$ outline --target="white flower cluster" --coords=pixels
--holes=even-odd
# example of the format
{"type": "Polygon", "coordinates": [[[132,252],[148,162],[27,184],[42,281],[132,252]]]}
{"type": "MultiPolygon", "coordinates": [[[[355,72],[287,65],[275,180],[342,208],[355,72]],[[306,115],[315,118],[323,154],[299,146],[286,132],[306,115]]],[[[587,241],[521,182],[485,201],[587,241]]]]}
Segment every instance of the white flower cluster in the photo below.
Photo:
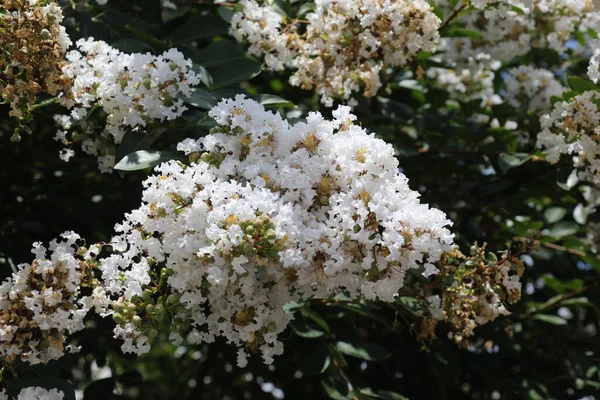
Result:
{"type": "Polygon", "coordinates": [[[444,38],[443,43],[447,59],[463,62],[480,53],[485,53],[502,62],[507,62],[514,58],[528,53],[532,48],[548,48],[562,54],[568,50],[568,43],[574,32],[580,32],[597,31],[599,23],[600,13],[592,12],[593,6],[590,1],[556,0],[542,0],[533,2],[530,7],[523,7],[523,2],[512,0],[507,0],[502,2],[506,6],[502,12],[484,12],[485,16],[477,13],[470,13],[460,17],[459,21],[465,24],[465,28],[479,33],[482,37],[460,37],[444,38]],[[511,8],[518,7],[520,11],[511,8]]]}
{"type": "Polygon", "coordinates": [[[325,105],[332,106],[334,99],[344,99],[353,103],[352,94],[361,90],[366,97],[373,97],[381,87],[380,72],[392,67],[403,66],[412,60],[419,51],[433,51],[439,39],[438,29],[441,21],[432,11],[431,6],[423,0],[400,0],[396,1],[382,0],[315,0],[315,10],[306,15],[306,21],[288,21],[274,10],[270,2],[266,1],[261,5],[254,0],[244,0],[240,3],[243,9],[232,17],[231,33],[237,40],[250,42],[249,53],[256,55],[264,55],[267,66],[274,70],[289,68],[296,70],[289,80],[292,85],[315,90],[325,105]]]}
{"type": "Polygon", "coordinates": [[[544,69],[521,65],[521,66],[509,69],[504,77],[506,88],[504,95],[510,105],[518,109],[524,108],[528,111],[538,115],[548,112],[552,106],[551,100],[552,96],[561,97],[563,93],[567,90],[556,78],[553,72],[544,69]]]}
{"type": "Polygon", "coordinates": [[[480,100],[482,108],[495,105],[502,103],[502,99],[495,91],[494,84],[495,72],[500,66],[499,62],[491,59],[490,55],[480,54],[474,59],[470,59],[466,65],[457,66],[457,69],[434,67],[427,69],[427,76],[434,87],[447,91],[451,99],[467,102],[474,100],[480,100]]]}
{"type": "Polygon", "coordinates": [[[239,42],[246,41],[250,44],[248,49],[248,53],[259,57],[264,56],[265,63],[270,70],[280,71],[293,60],[295,53],[293,44],[297,38],[296,30],[294,26],[290,27],[287,31],[283,32],[282,27],[284,24],[284,17],[275,11],[275,9],[267,4],[262,5],[253,0],[243,0],[238,4],[242,7],[243,11],[234,14],[231,20],[231,25],[230,32],[239,42]]]}
{"type": "MultiPolygon", "coordinates": [[[[211,342],[221,335],[239,348],[238,365],[245,365],[247,351],[260,351],[266,363],[284,350],[276,335],[284,330],[291,317],[283,312],[283,304],[313,297],[326,297],[342,287],[353,296],[392,302],[408,269],[418,269],[425,277],[437,272],[434,264],[443,252],[452,248],[453,236],[446,227],[451,224],[444,213],[419,202],[418,193],[410,190],[406,177],[399,173],[393,148],[354,124],[348,107],[340,107],[334,113],[331,122],[312,112],[305,121],[292,125],[254,101],[238,95],[235,100],[224,100],[209,112],[218,125],[210,135],[197,141],[187,139],[178,146],[195,161],[189,167],[173,162],[163,163],[146,182],[141,207],[127,215],[111,245],[118,253],[101,261],[102,276],[108,292],[121,298],[116,335],[125,339],[124,351],[142,352],[147,350],[144,321],[122,318],[139,306],[148,289],[167,282],[170,292],[165,306],[173,311],[173,326],[187,326],[187,340],[194,342],[211,342]],[[159,277],[152,274],[157,265],[164,268],[159,277]]],[[[173,333],[173,340],[180,340],[179,333],[173,333]]]]}
{"type": "MultiPolygon", "coordinates": [[[[82,150],[88,154],[97,155],[101,172],[110,172],[114,163],[114,145],[120,143],[127,129],[142,129],[154,121],[172,120],[180,116],[186,109],[182,97],[190,95],[190,87],[199,84],[199,78],[192,70],[192,63],[174,48],[158,56],[147,54],[125,54],[103,42],[90,38],[77,41],[78,49],[67,54],[68,63],[63,69],[63,75],[74,80],[72,89],[61,98],[62,104],[72,109],[70,115],[55,116],[62,128],[54,138],[69,146],[74,141],[80,141],[82,150]],[[89,122],[88,116],[99,107],[107,115],[105,128],[89,122]]],[[[66,162],[75,153],[71,148],[63,150],[61,156],[66,162]]]]}
{"type": "Polygon", "coordinates": [[[77,244],[79,236],[72,232],[62,234],[60,241],[52,241],[48,249],[36,242],[32,251],[37,258],[30,264],[20,264],[17,273],[0,285],[0,354],[4,360],[9,362],[17,357],[31,364],[44,363],[61,357],[63,353],[74,349],[64,348],[65,338],[69,335],[84,328],[83,319],[93,306],[104,307],[106,302],[102,289],[94,289],[93,263],[89,254],[83,254],[77,244]]]}
{"type": "Polygon", "coordinates": [[[551,112],[541,117],[540,122],[542,131],[538,134],[537,146],[547,149],[547,160],[553,163],[557,162],[562,154],[568,154],[573,156],[573,164],[579,171],[578,175],[579,180],[591,182],[596,187],[600,186],[600,111],[597,106],[600,102],[600,92],[589,91],[575,97],[569,101],[557,102],[551,112]]]}
{"type": "Polygon", "coordinates": [[[589,62],[587,73],[589,78],[596,84],[600,78],[600,41],[595,40],[592,45],[595,48],[589,62]]]}
{"type": "MultiPolygon", "coordinates": [[[[21,390],[17,396],[16,400],[64,400],[64,393],[56,389],[47,390],[47,389],[40,387],[29,387],[21,390]]],[[[2,391],[0,394],[0,400],[9,400],[9,396],[2,391]]]]}

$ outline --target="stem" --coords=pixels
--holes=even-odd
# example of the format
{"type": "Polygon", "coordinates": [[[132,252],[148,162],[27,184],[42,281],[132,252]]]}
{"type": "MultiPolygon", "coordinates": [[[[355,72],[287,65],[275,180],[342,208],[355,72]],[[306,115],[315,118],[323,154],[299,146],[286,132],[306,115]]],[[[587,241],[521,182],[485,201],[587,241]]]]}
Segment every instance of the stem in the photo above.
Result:
{"type": "Polygon", "coordinates": [[[440,26],[439,30],[440,32],[449,25],[450,22],[455,18],[456,18],[459,13],[467,7],[467,3],[463,2],[460,3],[451,13],[448,17],[440,26]]]}
{"type": "MultiPolygon", "coordinates": [[[[589,256],[588,255],[588,253],[578,250],[569,248],[565,246],[558,245],[553,243],[541,243],[542,246],[555,250],[565,252],[583,257],[589,256]]],[[[514,239],[514,240],[522,242],[527,242],[530,240],[525,238],[519,237],[518,237],[514,239]]]]}
{"type": "Polygon", "coordinates": [[[588,284],[580,289],[569,292],[556,297],[548,302],[544,304],[540,308],[533,311],[527,313],[523,315],[522,319],[527,319],[537,314],[548,310],[549,309],[558,305],[563,301],[581,294],[594,287],[600,285],[599,281],[588,284]]]}
{"type": "Polygon", "coordinates": [[[59,98],[57,97],[53,97],[51,98],[34,105],[30,107],[30,110],[33,111],[39,108],[41,108],[58,102],[59,100],[59,98]]]}

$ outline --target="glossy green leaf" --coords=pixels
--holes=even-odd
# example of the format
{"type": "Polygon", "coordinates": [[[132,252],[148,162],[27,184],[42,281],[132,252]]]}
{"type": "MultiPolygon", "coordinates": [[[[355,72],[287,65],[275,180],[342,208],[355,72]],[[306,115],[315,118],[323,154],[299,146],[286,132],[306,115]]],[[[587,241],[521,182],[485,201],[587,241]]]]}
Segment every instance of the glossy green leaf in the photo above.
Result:
{"type": "Polygon", "coordinates": [[[592,90],[596,91],[600,88],[588,79],[581,78],[576,76],[571,76],[566,79],[570,88],[578,93],[583,93],[583,92],[592,90]]]}
{"type": "Polygon", "coordinates": [[[180,44],[189,42],[193,40],[223,35],[227,34],[229,26],[226,22],[213,16],[197,15],[189,19],[174,32],[173,33],[170,38],[173,44],[180,44]]]}
{"type": "Polygon", "coordinates": [[[541,321],[554,325],[565,325],[568,323],[565,319],[555,315],[543,314],[536,314],[538,315],[534,315],[533,319],[540,321],[541,321]]]}
{"type": "Polygon", "coordinates": [[[166,151],[161,151],[153,150],[149,151],[145,150],[140,150],[126,156],[117,163],[114,168],[115,170],[124,171],[134,171],[152,167],[163,162],[175,159],[182,159],[181,153],[166,151]]]}
{"type": "Polygon", "coordinates": [[[217,99],[210,93],[204,90],[197,88],[193,88],[190,97],[186,99],[186,102],[191,105],[200,108],[209,110],[217,104],[217,99]]]}
{"type": "Polygon", "coordinates": [[[557,222],[559,221],[566,215],[567,211],[565,208],[559,207],[550,207],[544,211],[544,217],[548,223],[552,224],[557,222]]]}
{"type": "Polygon", "coordinates": [[[335,344],[337,350],[344,354],[357,358],[369,361],[379,361],[384,360],[390,357],[390,353],[382,347],[372,343],[360,341],[339,341],[335,344]]]}
{"type": "Polygon", "coordinates": [[[257,98],[258,102],[266,107],[272,106],[275,107],[283,107],[292,108],[297,107],[293,103],[287,100],[275,95],[266,94],[262,94],[257,98]]]}
{"type": "Polygon", "coordinates": [[[331,399],[338,400],[350,400],[348,386],[342,379],[333,377],[329,377],[321,381],[322,386],[326,393],[331,399]]]}
{"type": "Polygon", "coordinates": [[[564,221],[558,223],[551,228],[548,234],[556,239],[560,239],[567,236],[573,235],[577,233],[579,229],[579,225],[577,223],[568,221],[564,221]]]}
{"type": "Polygon", "coordinates": [[[526,153],[515,153],[511,154],[501,153],[498,159],[498,163],[502,171],[506,172],[511,169],[522,165],[526,163],[526,162],[530,160],[530,155],[526,153]]]}
{"type": "Polygon", "coordinates": [[[127,155],[135,152],[139,150],[148,150],[152,145],[167,129],[165,126],[159,125],[154,125],[147,132],[142,130],[131,130],[126,133],[121,142],[117,148],[115,158],[117,162],[127,155]]]}

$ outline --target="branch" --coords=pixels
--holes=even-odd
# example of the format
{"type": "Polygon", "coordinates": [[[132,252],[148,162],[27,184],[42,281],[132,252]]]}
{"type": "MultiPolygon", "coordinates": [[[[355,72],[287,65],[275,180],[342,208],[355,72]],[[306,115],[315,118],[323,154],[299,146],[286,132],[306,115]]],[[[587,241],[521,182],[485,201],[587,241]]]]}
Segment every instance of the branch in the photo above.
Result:
{"type": "Polygon", "coordinates": [[[541,307],[533,311],[527,313],[523,315],[522,319],[528,319],[537,314],[541,312],[547,311],[549,309],[558,305],[563,301],[581,294],[596,286],[600,285],[600,281],[596,281],[585,286],[580,289],[569,292],[555,297],[541,306],[541,307]]]}
{"type": "Polygon", "coordinates": [[[463,2],[460,3],[451,13],[448,17],[440,26],[439,30],[440,32],[449,25],[452,20],[457,17],[458,14],[467,7],[467,3],[463,2]]]}

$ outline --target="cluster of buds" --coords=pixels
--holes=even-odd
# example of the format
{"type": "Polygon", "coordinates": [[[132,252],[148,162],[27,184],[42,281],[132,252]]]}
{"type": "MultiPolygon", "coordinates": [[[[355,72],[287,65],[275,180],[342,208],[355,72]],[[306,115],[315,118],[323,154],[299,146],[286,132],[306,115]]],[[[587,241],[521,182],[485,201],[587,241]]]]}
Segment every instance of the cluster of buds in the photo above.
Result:
{"type": "MultiPolygon", "coordinates": [[[[62,11],[56,3],[45,0],[1,0],[2,8],[0,12],[0,45],[2,49],[0,56],[0,95],[5,102],[11,105],[10,116],[27,119],[30,113],[30,108],[36,101],[40,93],[47,93],[53,96],[68,90],[72,80],[62,75],[61,68],[66,64],[64,57],[67,49],[71,43],[64,29],[60,24],[63,18],[62,11]]],[[[21,139],[17,130],[11,139],[15,141],[21,139]]]]}
{"type": "Polygon", "coordinates": [[[448,337],[460,345],[468,345],[464,339],[474,334],[474,329],[509,313],[505,305],[518,301],[521,296],[521,284],[519,280],[524,271],[524,263],[508,249],[499,256],[493,253],[486,253],[486,245],[481,247],[474,245],[471,249],[471,256],[466,256],[458,250],[444,253],[436,265],[440,271],[435,280],[440,283],[437,287],[438,294],[427,294],[424,299],[426,306],[421,317],[420,326],[420,336],[427,340],[436,338],[435,331],[440,321],[449,327],[448,337]]]}

